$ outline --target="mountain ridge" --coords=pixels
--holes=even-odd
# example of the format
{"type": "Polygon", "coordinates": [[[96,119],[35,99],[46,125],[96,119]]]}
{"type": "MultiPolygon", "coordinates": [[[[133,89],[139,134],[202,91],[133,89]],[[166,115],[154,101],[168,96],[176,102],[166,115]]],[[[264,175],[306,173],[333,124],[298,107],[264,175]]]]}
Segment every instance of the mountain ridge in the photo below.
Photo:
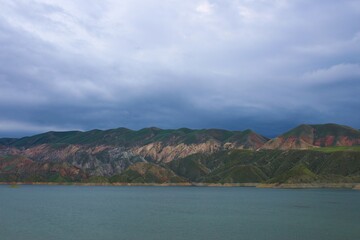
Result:
{"type": "Polygon", "coordinates": [[[78,143],[85,144],[123,144],[127,146],[133,144],[139,143],[142,144],[162,140],[177,143],[183,142],[188,144],[198,141],[202,141],[212,139],[222,142],[226,141],[228,139],[239,140],[247,135],[257,135],[258,138],[264,141],[269,139],[258,134],[251,130],[239,131],[234,131],[219,129],[190,129],[186,128],[172,129],[163,129],[151,127],[152,128],[144,128],[137,131],[125,128],[120,128],[104,130],[100,130],[96,129],[88,131],[70,131],[58,132],[52,131],[20,138],[0,138],[0,144],[8,146],[23,147],[28,147],[45,143],[55,143],[74,144],[78,143]]]}
{"type": "Polygon", "coordinates": [[[52,131],[23,138],[0,138],[0,182],[93,182],[168,183],[204,182],[213,183],[248,183],[252,182],[271,183],[279,182],[284,183],[343,182],[360,181],[360,131],[343,125],[331,124],[316,125],[312,124],[302,124],[273,139],[269,139],[251,130],[233,131],[218,129],[201,129],[197,130],[185,128],[175,129],[145,128],[137,131],[124,128],[101,130],[56,132],[52,131]]]}
{"type": "Polygon", "coordinates": [[[144,145],[155,142],[165,142],[169,144],[178,144],[182,143],[187,144],[202,142],[209,140],[214,140],[223,143],[229,142],[236,143],[237,147],[243,144],[243,148],[256,149],[262,147],[266,149],[300,149],[312,147],[345,146],[360,145],[360,130],[348,126],[330,123],[324,124],[301,124],[294,128],[274,138],[270,139],[249,129],[243,131],[218,129],[191,129],[187,128],[171,129],[162,129],[155,127],[144,128],[139,130],[133,130],[121,127],[113,129],[103,130],[95,129],[87,131],[66,131],[60,132],[52,131],[20,138],[0,138],[0,145],[19,147],[28,147],[41,144],[103,144],[128,146],[135,145],[144,145]]]}

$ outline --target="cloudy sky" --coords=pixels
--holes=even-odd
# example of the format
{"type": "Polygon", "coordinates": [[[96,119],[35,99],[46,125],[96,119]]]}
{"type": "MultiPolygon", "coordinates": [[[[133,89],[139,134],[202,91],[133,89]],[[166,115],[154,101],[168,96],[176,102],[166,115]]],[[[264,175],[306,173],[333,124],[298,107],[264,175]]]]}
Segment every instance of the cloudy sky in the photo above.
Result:
{"type": "Polygon", "coordinates": [[[319,0],[315,1],[287,0],[128,0],[0,0],[0,137],[16,137],[53,130],[82,130],[124,127],[135,129],[152,126],[164,128],[218,128],[242,130],[249,128],[270,137],[280,133],[301,123],[322,123],[333,122],[360,128],[360,1],[319,0]]]}

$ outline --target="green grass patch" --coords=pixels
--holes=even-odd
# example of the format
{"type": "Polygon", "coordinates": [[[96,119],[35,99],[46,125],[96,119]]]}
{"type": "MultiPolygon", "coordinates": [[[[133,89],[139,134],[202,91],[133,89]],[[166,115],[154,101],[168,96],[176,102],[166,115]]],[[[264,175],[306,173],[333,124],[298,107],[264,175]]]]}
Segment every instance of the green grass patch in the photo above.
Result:
{"type": "Polygon", "coordinates": [[[337,146],[327,147],[313,148],[309,150],[313,150],[323,152],[329,153],[343,151],[355,151],[360,152],[360,147],[359,145],[357,146],[337,146]]]}

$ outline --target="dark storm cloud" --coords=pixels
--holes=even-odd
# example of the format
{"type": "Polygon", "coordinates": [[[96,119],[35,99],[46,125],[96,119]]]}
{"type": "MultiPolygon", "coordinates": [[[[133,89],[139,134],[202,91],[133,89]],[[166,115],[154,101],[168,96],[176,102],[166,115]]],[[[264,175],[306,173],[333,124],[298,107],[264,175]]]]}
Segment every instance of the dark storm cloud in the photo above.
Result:
{"type": "Polygon", "coordinates": [[[126,127],[137,129],[150,126],[166,128],[178,128],[182,127],[199,128],[253,129],[268,136],[273,136],[300,123],[314,123],[335,122],[360,128],[360,99],[358,95],[360,88],[360,21],[360,5],[358,1],[251,1],[247,0],[147,1],[53,1],[47,0],[21,1],[3,1],[0,13],[0,136],[18,136],[52,130],[58,130],[126,127]]]}

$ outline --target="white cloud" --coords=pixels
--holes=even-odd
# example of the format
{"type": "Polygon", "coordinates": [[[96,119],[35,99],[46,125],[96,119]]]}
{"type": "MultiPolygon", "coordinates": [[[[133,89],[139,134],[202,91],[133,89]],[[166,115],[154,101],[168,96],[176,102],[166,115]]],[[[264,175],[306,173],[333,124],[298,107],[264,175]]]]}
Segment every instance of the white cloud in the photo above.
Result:
{"type": "Polygon", "coordinates": [[[204,2],[203,2],[198,5],[197,4],[196,11],[202,14],[209,14],[213,13],[214,8],[214,4],[210,4],[210,3],[206,1],[204,2]]]}

